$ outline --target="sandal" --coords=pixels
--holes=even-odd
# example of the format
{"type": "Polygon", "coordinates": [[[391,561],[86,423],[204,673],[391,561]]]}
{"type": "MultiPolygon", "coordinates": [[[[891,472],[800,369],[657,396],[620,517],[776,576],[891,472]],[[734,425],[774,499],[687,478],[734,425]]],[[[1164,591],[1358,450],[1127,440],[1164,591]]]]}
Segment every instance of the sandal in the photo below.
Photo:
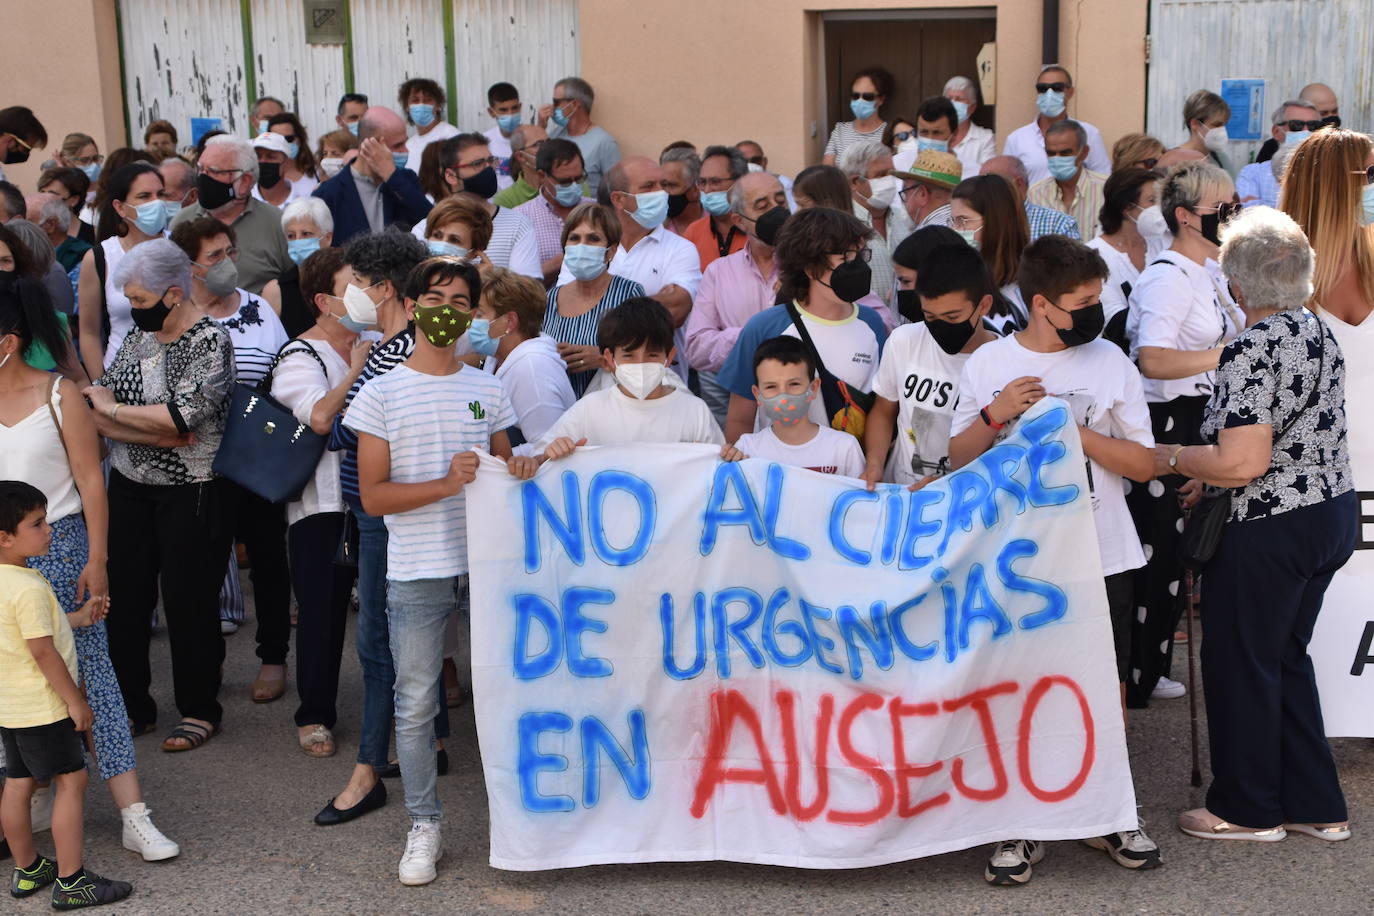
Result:
{"type": "Polygon", "coordinates": [[[218,725],[207,725],[183,719],[172,732],[167,735],[162,744],[162,751],[172,753],[182,752],[196,749],[218,733],[220,729],[218,725]],[[184,746],[169,743],[178,740],[183,740],[188,743],[184,746]]]}
{"type": "Polygon", "coordinates": [[[1299,833],[1329,842],[1336,842],[1349,839],[1351,835],[1349,822],[1334,824],[1321,824],[1289,822],[1284,824],[1286,830],[1299,833]]]}
{"type": "Polygon", "coordinates": [[[136,738],[153,732],[156,728],[156,723],[152,722],[140,724],[136,723],[132,720],[129,720],[129,729],[131,737],[136,738]]]}
{"type": "Polygon", "coordinates": [[[1287,833],[1283,825],[1270,828],[1253,828],[1238,826],[1221,819],[1204,807],[1184,812],[1178,816],[1177,822],[1180,830],[1190,836],[1206,839],[1235,840],[1261,842],[1277,842],[1286,838],[1287,833]]]}
{"type": "Polygon", "coordinates": [[[282,697],[286,689],[285,665],[281,665],[282,673],[280,677],[269,679],[260,676],[253,681],[251,687],[251,698],[254,703],[263,704],[272,702],[282,697]]]}
{"type": "Polygon", "coordinates": [[[298,733],[298,741],[303,752],[308,756],[319,758],[330,757],[336,753],[336,746],[333,735],[329,728],[320,724],[313,725],[310,731],[302,735],[298,733]]]}

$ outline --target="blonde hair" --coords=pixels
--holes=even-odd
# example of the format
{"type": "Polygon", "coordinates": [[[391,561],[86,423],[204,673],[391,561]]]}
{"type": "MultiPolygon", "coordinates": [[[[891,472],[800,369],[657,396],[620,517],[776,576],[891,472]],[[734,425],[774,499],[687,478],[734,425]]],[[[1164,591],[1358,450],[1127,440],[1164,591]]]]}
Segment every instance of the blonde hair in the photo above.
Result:
{"type": "Polygon", "coordinates": [[[512,312],[516,314],[519,334],[526,339],[537,337],[541,331],[547,308],[547,292],[539,281],[504,268],[497,267],[486,272],[482,279],[481,298],[489,304],[499,317],[512,312]]]}
{"type": "Polygon", "coordinates": [[[1150,158],[1158,159],[1164,155],[1165,147],[1161,141],[1145,133],[1133,133],[1122,136],[1112,147],[1112,171],[1118,171],[1129,168],[1138,168],[1137,163],[1150,158]]]}
{"type": "Polygon", "coordinates": [[[1357,132],[1336,128],[1326,128],[1306,139],[1290,154],[1280,186],[1279,208],[1293,218],[1306,234],[1317,255],[1314,279],[1314,298],[1319,304],[1350,268],[1356,271],[1362,296],[1367,302],[1374,303],[1374,242],[1369,228],[1362,225],[1362,192],[1365,182],[1365,164],[1374,148],[1370,138],[1357,132]]]}
{"type": "Polygon", "coordinates": [[[1206,125],[1207,121],[1219,117],[1223,122],[1229,120],[1231,116],[1231,109],[1225,100],[1220,96],[1208,90],[1201,89],[1194,92],[1187,98],[1183,111],[1184,124],[1185,128],[1191,129],[1191,122],[1196,119],[1206,125]]]}

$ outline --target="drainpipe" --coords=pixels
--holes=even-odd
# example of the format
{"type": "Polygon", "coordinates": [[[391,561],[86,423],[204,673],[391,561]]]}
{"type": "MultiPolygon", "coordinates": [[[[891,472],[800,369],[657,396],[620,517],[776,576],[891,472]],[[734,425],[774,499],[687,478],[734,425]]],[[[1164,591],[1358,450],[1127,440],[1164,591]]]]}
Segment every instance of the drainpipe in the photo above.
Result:
{"type": "Polygon", "coordinates": [[[1060,8],[1059,0],[1042,0],[1042,64],[1047,65],[1059,62],[1059,42],[1060,8]]]}

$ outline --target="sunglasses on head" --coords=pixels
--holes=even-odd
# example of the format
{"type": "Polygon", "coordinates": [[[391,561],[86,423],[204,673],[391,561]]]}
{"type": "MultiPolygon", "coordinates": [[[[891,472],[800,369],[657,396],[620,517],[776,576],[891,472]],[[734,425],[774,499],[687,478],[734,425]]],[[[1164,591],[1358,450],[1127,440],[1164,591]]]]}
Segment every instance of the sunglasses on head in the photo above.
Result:
{"type": "Polygon", "coordinates": [[[1374,184],[1374,165],[1365,170],[1352,172],[1352,174],[1365,176],[1365,184],[1374,184]]]}
{"type": "Polygon", "coordinates": [[[1287,130],[1295,132],[1310,131],[1316,131],[1323,127],[1325,122],[1321,120],[1295,120],[1287,120],[1284,124],[1287,130]]]}
{"type": "Polygon", "coordinates": [[[857,100],[862,99],[868,101],[875,101],[878,96],[878,94],[874,92],[851,92],[851,100],[857,100]]]}
{"type": "Polygon", "coordinates": [[[1042,94],[1046,92],[1051,91],[1062,93],[1069,87],[1068,83],[1060,81],[1049,83],[1044,83],[1036,82],[1035,87],[1037,94],[1042,94]]]}

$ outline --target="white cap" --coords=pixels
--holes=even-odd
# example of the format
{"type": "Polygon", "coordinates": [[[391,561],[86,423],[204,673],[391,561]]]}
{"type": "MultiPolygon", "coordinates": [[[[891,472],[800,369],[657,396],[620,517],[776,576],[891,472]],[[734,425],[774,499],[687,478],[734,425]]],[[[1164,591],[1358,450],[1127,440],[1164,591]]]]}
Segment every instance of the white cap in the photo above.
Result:
{"type": "Polygon", "coordinates": [[[289,157],[290,153],[286,138],[280,134],[272,132],[267,132],[258,135],[252,142],[253,148],[265,149],[280,153],[289,157]]]}

